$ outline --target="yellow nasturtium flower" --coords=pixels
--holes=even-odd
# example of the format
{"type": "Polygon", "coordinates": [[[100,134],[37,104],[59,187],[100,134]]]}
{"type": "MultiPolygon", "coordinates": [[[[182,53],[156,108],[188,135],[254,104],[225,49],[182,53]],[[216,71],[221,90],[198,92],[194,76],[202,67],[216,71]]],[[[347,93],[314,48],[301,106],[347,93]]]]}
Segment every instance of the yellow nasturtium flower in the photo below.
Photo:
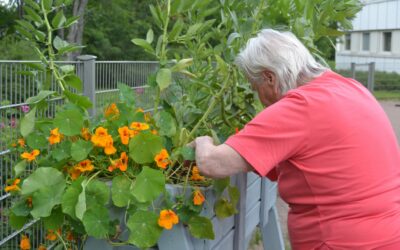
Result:
{"type": "Polygon", "coordinates": [[[110,104],[105,110],[104,113],[105,117],[110,117],[110,116],[114,117],[118,117],[120,113],[118,108],[117,107],[115,103],[110,104]]]}
{"type": "Polygon", "coordinates": [[[35,149],[31,152],[25,152],[21,154],[21,156],[22,158],[28,160],[26,161],[30,162],[36,159],[36,158],[40,153],[40,151],[36,149],[35,149]]]}
{"type": "Polygon", "coordinates": [[[157,164],[157,166],[163,169],[165,169],[166,168],[169,163],[170,165],[169,155],[166,149],[162,149],[159,154],[157,154],[154,158],[154,159],[157,164]]]}
{"type": "Polygon", "coordinates": [[[25,235],[23,235],[20,242],[20,249],[23,250],[30,250],[31,248],[31,246],[29,238],[25,235]]]}
{"type": "Polygon", "coordinates": [[[200,205],[204,203],[205,199],[204,195],[202,194],[200,190],[195,190],[193,194],[193,204],[196,205],[200,205]]]}
{"type": "Polygon", "coordinates": [[[14,180],[12,185],[6,186],[5,188],[5,192],[16,191],[20,190],[20,189],[18,185],[20,182],[20,178],[19,180],[18,178],[14,180]]]}
{"type": "Polygon", "coordinates": [[[137,122],[133,122],[130,124],[130,128],[141,131],[142,130],[146,130],[150,128],[148,124],[146,123],[137,122]]]}
{"type": "Polygon", "coordinates": [[[98,127],[95,131],[95,133],[96,134],[92,135],[91,140],[94,145],[95,146],[99,147],[103,147],[104,148],[106,146],[107,142],[109,139],[109,135],[107,129],[106,129],[102,127],[98,127]]]}
{"type": "Polygon", "coordinates": [[[168,230],[172,229],[173,225],[179,223],[179,219],[175,212],[172,210],[162,210],[161,209],[160,214],[158,221],[158,225],[168,230]]]}
{"type": "Polygon", "coordinates": [[[199,170],[197,166],[194,166],[192,169],[192,171],[191,180],[196,181],[204,181],[205,177],[200,175],[200,174],[199,170]]]}
{"type": "Polygon", "coordinates": [[[49,136],[48,140],[50,144],[51,145],[55,144],[60,143],[63,137],[64,136],[60,133],[59,132],[59,128],[55,128],[50,131],[50,138],[49,136]]]}

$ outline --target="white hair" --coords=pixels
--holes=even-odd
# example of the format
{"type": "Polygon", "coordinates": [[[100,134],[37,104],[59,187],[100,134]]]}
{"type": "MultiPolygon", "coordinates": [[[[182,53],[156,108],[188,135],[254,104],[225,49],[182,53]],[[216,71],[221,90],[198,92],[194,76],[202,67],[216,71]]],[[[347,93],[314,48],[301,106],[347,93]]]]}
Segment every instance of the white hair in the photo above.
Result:
{"type": "Polygon", "coordinates": [[[258,33],[256,37],[249,39],[246,46],[237,57],[235,62],[245,73],[248,78],[256,83],[261,83],[263,79],[262,72],[268,70],[275,74],[281,95],[283,95],[288,91],[304,84],[318,76],[327,69],[315,61],[315,60],[303,44],[290,32],[281,32],[270,29],[263,29],[258,33]]]}

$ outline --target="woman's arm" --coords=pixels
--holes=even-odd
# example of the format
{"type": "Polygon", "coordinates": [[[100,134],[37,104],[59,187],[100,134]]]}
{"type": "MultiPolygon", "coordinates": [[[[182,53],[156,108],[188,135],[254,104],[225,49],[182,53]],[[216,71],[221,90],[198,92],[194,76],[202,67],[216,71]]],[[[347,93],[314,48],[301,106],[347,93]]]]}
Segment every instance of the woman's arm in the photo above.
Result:
{"type": "Polygon", "coordinates": [[[213,143],[213,139],[208,136],[203,136],[195,139],[194,144],[196,151],[196,162],[199,169],[201,173],[207,176],[215,178],[222,178],[233,175],[238,173],[252,171],[253,169],[245,159],[231,147],[225,144],[223,144],[216,146],[213,143]]]}

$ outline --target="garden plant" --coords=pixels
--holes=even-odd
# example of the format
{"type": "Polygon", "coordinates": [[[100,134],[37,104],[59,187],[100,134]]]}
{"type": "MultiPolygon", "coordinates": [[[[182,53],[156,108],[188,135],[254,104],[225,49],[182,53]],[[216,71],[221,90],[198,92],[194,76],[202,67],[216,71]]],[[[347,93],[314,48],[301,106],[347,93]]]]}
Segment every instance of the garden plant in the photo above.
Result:
{"type": "MultiPolygon", "coordinates": [[[[130,244],[143,248],[155,246],[163,230],[169,230],[179,223],[185,224],[193,237],[205,239],[214,239],[213,225],[208,217],[202,213],[205,207],[213,207],[217,217],[221,219],[235,214],[239,195],[236,187],[230,185],[230,179],[212,180],[201,175],[197,169],[193,150],[186,145],[199,135],[211,135],[216,143],[220,143],[239,129],[261,109],[244,77],[232,63],[236,54],[248,39],[264,26],[284,25],[298,34],[318,56],[314,41],[323,36],[343,34],[330,27],[334,22],[348,25],[348,18],[354,16],[359,6],[357,1],[319,1],[319,5],[313,6],[297,1],[270,1],[268,6],[265,1],[236,1],[186,0],[166,0],[150,6],[155,28],[149,30],[145,39],[134,37],[132,46],[139,46],[159,60],[159,69],[148,78],[148,86],[156,93],[152,112],[145,112],[141,107],[136,105],[132,89],[124,83],[119,84],[119,99],[107,104],[105,109],[91,118],[88,111],[93,105],[87,97],[81,95],[83,85],[72,65],[56,65],[55,60],[72,51],[81,49],[80,45],[70,44],[55,35],[57,30],[74,24],[79,17],[66,17],[62,7],[71,4],[70,0],[45,0],[39,1],[25,0],[25,19],[18,21],[18,32],[36,45],[34,49],[42,62],[29,64],[32,70],[24,73],[35,76],[39,72],[47,75],[46,81],[41,82],[38,94],[26,100],[29,110],[19,124],[21,137],[13,149],[20,157],[14,168],[14,177],[5,189],[17,197],[9,212],[10,222],[13,227],[20,228],[31,219],[41,219],[47,231],[46,240],[55,241],[58,248],[75,249],[83,246],[87,236],[107,240],[110,245],[123,245],[130,244]],[[52,118],[38,116],[54,98],[61,98],[63,103],[52,118]],[[121,227],[121,221],[110,218],[109,207],[118,207],[124,210],[123,222],[128,228],[121,227]],[[212,189],[216,201],[208,204],[205,193],[212,189]],[[180,193],[172,195],[168,192],[173,187],[179,187],[180,193]],[[129,236],[125,241],[119,237],[127,232],[129,236]],[[342,11],[340,15],[327,14],[333,11],[342,11]],[[277,10],[286,11],[285,15],[277,15],[277,10]],[[289,13],[302,13],[291,17],[289,13]]],[[[21,248],[30,249],[30,242],[28,236],[22,236],[21,248]]]]}

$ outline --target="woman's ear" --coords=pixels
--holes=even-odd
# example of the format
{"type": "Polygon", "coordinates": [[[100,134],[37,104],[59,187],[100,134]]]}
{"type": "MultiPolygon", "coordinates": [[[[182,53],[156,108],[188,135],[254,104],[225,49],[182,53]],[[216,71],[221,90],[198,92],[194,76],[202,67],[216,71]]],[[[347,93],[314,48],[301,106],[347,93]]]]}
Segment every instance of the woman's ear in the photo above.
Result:
{"type": "Polygon", "coordinates": [[[263,78],[266,83],[271,86],[276,87],[276,77],[274,73],[268,70],[264,70],[262,73],[263,78]]]}

